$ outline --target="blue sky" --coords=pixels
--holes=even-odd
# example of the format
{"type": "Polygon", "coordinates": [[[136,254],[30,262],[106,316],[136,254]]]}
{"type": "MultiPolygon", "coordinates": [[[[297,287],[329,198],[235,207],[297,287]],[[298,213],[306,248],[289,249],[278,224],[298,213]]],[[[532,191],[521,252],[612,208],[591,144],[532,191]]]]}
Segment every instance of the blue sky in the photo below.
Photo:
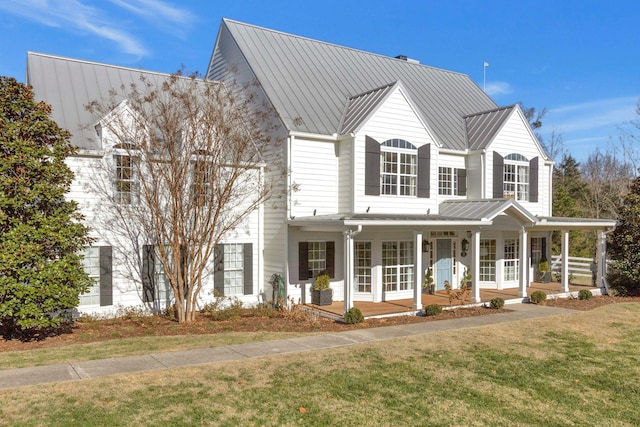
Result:
{"type": "Polygon", "coordinates": [[[548,139],[551,131],[563,134],[565,148],[581,162],[597,147],[604,148],[618,139],[619,128],[636,117],[635,108],[640,96],[640,2],[629,0],[542,0],[531,2],[484,0],[367,1],[207,0],[0,0],[0,73],[25,81],[26,51],[33,51],[162,72],[174,72],[183,65],[190,71],[206,71],[220,22],[223,17],[388,56],[406,55],[428,65],[468,74],[480,87],[484,86],[483,65],[486,60],[486,90],[500,106],[519,102],[539,109],[545,106],[549,111],[543,122],[542,135],[548,139]]]}

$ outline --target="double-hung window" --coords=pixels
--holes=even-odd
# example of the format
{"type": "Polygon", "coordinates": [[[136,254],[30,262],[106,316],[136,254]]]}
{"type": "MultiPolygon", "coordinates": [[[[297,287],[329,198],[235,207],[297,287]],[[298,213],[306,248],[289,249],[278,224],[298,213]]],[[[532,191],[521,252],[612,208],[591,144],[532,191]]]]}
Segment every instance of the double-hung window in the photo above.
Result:
{"type": "Polygon", "coordinates": [[[243,294],[244,290],[244,244],[233,243],[231,244],[224,244],[224,295],[239,295],[243,294]]]}
{"type": "Polygon", "coordinates": [[[407,141],[400,139],[391,139],[384,142],[380,147],[381,157],[382,181],[381,194],[386,195],[416,196],[417,172],[417,150],[415,146],[407,141]]]}
{"type": "Polygon", "coordinates": [[[511,198],[520,201],[529,201],[529,162],[527,158],[519,154],[514,153],[507,155],[504,159],[503,188],[503,198],[511,198]]]}
{"type": "Polygon", "coordinates": [[[127,144],[120,144],[115,146],[114,161],[115,172],[114,187],[114,203],[128,205],[137,204],[139,199],[139,189],[138,172],[139,158],[134,155],[131,151],[131,146],[127,144]]]}
{"type": "Polygon", "coordinates": [[[439,178],[438,193],[440,195],[456,195],[458,192],[458,183],[456,169],[449,167],[439,167],[439,171],[438,178],[439,178]]]}
{"type": "Polygon", "coordinates": [[[86,292],[79,295],[79,303],[81,306],[92,305],[96,305],[100,304],[100,247],[88,247],[83,250],[82,255],[83,255],[82,264],[87,274],[92,280],[92,284],[86,292]]]}
{"type": "Polygon", "coordinates": [[[413,241],[388,241],[382,243],[382,253],[383,273],[384,291],[389,292],[409,290],[413,288],[414,266],[414,261],[413,257],[414,249],[413,241]]]}

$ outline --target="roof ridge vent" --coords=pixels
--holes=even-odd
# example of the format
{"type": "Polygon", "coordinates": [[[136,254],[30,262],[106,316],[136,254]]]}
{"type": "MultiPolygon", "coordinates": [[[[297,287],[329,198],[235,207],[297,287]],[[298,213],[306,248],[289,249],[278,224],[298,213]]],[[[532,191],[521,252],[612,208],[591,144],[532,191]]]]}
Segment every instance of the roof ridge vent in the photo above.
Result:
{"type": "Polygon", "coordinates": [[[418,64],[420,64],[420,61],[415,59],[410,58],[405,55],[398,55],[394,58],[397,59],[402,60],[408,62],[418,64]]]}

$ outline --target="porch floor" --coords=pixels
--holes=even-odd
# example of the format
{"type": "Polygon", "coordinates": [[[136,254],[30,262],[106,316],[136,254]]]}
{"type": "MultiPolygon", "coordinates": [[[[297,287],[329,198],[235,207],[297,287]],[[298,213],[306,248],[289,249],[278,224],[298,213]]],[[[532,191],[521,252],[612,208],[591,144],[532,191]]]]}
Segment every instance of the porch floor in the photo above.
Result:
{"type": "MultiPolygon", "coordinates": [[[[359,308],[365,318],[370,318],[403,315],[415,315],[416,311],[413,307],[413,299],[403,299],[376,303],[356,301],[353,306],[359,308]]],[[[507,302],[522,302],[523,298],[518,296],[519,288],[513,288],[504,290],[488,289],[480,289],[480,303],[485,303],[496,297],[502,298],[507,302]]],[[[321,306],[309,304],[304,305],[305,309],[316,311],[325,316],[338,319],[342,318],[344,310],[344,301],[334,301],[331,305],[321,306]]],[[[548,298],[565,294],[562,290],[562,286],[558,282],[544,283],[533,282],[527,289],[527,296],[538,290],[544,291],[548,298]]],[[[449,297],[445,291],[437,291],[434,295],[422,294],[421,300],[423,305],[436,304],[449,308],[449,297]]],[[[575,293],[583,289],[595,290],[600,288],[586,285],[569,284],[569,292],[575,293]]],[[[454,306],[460,301],[453,301],[452,305],[454,306]]],[[[467,303],[472,306],[478,303],[467,303]]]]}

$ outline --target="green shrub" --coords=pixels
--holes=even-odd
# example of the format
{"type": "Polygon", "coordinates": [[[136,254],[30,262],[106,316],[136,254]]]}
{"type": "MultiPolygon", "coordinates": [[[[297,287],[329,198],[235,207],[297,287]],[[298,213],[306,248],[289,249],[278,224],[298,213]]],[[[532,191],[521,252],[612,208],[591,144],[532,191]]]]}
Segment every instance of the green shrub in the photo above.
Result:
{"type": "Polygon", "coordinates": [[[318,275],[315,280],[314,286],[314,290],[323,290],[330,289],[330,275],[325,271],[324,271],[318,275]]]}
{"type": "Polygon", "coordinates": [[[442,308],[440,305],[436,304],[431,304],[424,307],[424,311],[426,316],[435,316],[441,313],[442,312],[442,308]]]}
{"type": "Polygon", "coordinates": [[[578,299],[581,300],[587,300],[591,299],[593,295],[591,291],[583,289],[578,292],[578,299]]]}
{"type": "Polygon", "coordinates": [[[352,307],[345,313],[344,318],[344,322],[347,324],[355,324],[360,323],[364,321],[364,317],[361,311],[357,308],[356,307],[352,307]]]}
{"type": "Polygon", "coordinates": [[[534,292],[529,296],[529,298],[530,302],[534,304],[539,304],[546,300],[547,296],[545,292],[539,290],[534,292]]]}
{"type": "Polygon", "coordinates": [[[505,303],[504,299],[503,299],[499,297],[495,297],[497,298],[493,298],[490,302],[490,307],[494,309],[499,309],[503,308],[505,303]]]}

